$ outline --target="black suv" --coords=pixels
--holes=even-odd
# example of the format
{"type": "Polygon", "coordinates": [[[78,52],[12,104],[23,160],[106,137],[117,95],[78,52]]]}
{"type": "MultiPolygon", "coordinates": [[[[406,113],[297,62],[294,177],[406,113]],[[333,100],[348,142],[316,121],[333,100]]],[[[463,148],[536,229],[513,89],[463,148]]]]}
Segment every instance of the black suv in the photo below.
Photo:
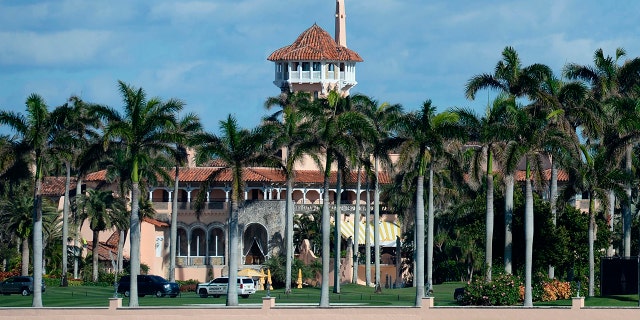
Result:
{"type": "MultiPolygon", "coordinates": [[[[30,295],[33,291],[33,277],[29,276],[15,276],[8,278],[0,283],[0,293],[7,295],[14,293],[18,293],[24,296],[30,295]]],[[[46,287],[42,279],[42,292],[45,292],[46,287]]]]}
{"type": "MultiPolygon", "coordinates": [[[[181,292],[178,284],[174,282],[170,282],[160,276],[154,275],[137,275],[138,296],[143,297],[146,295],[154,295],[157,297],[169,296],[173,298],[175,297],[181,292]]],[[[127,297],[130,297],[130,276],[126,275],[121,278],[118,284],[117,292],[127,297]]]]}

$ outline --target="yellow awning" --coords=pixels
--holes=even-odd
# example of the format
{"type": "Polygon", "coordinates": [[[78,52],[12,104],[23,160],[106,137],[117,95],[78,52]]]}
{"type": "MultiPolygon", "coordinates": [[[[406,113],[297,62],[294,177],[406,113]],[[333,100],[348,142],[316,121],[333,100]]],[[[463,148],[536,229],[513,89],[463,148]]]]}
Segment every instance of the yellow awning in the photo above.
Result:
{"type": "MultiPolygon", "coordinates": [[[[382,221],[379,223],[380,241],[380,246],[396,246],[396,237],[400,237],[401,233],[400,227],[398,224],[391,222],[386,222],[382,221]]],[[[345,238],[354,237],[354,223],[349,221],[341,221],[340,227],[342,236],[345,238]]],[[[358,244],[365,244],[365,231],[366,223],[360,221],[359,225],[358,244]]],[[[373,222],[370,225],[370,244],[374,246],[374,235],[373,222]]]]}

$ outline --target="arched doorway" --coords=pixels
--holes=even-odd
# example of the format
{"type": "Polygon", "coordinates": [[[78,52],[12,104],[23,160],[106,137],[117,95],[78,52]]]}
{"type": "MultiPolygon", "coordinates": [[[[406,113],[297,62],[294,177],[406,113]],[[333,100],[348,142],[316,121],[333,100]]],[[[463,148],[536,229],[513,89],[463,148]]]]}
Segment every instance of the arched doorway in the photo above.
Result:
{"type": "Polygon", "coordinates": [[[266,228],[259,224],[255,223],[247,226],[243,235],[243,246],[244,264],[251,265],[259,265],[264,263],[268,254],[268,240],[266,228]]]}

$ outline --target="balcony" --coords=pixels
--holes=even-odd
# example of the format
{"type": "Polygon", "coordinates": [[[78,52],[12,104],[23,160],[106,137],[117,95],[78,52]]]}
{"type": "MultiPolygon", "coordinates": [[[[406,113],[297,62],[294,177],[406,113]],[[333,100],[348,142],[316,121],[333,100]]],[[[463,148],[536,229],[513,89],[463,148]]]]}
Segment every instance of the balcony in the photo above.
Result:
{"type": "Polygon", "coordinates": [[[225,265],[225,260],[224,256],[211,256],[207,257],[203,256],[177,256],[176,259],[176,265],[183,267],[190,266],[204,266],[206,261],[206,265],[214,266],[219,265],[225,265]]]}
{"type": "MultiPolygon", "coordinates": [[[[228,212],[229,208],[229,203],[222,201],[215,201],[211,202],[204,202],[203,213],[224,213],[228,212]]],[[[172,202],[157,202],[153,201],[152,204],[153,209],[158,213],[167,213],[171,212],[172,208],[172,202]]],[[[178,210],[184,212],[195,212],[195,202],[178,202],[178,210]]]]}

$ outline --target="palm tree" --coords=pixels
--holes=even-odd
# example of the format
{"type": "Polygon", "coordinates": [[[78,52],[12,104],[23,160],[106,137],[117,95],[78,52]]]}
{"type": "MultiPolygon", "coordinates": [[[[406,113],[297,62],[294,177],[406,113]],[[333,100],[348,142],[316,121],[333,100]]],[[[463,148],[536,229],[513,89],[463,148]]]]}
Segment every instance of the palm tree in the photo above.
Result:
{"type": "MultiPolygon", "coordinates": [[[[42,280],[43,262],[42,255],[43,251],[42,226],[42,181],[45,157],[49,151],[50,135],[52,128],[51,116],[47,106],[41,96],[32,93],[26,100],[27,115],[23,115],[19,113],[4,111],[0,111],[0,123],[5,124],[12,128],[22,138],[22,143],[30,148],[33,156],[32,160],[35,168],[34,173],[35,182],[34,193],[33,224],[33,257],[34,283],[40,283],[42,280]]],[[[39,286],[34,286],[33,299],[32,307],[42,307],[42,288],[39,286]]]]}
{"type": "Polygon", "coordinates": [[[30,254],[29,247],[29,240],[31,236],[33,227],[33,198],[29,195],[29,191],[32,187],[24,183],[20,184],[22,185],[17,186],[15,195],[7,196],[0,204],[1,212],[0,219],[1,225],[12,233],[19,242],[22,257],[21,262],[21,275],[26,276],[29,274],[29,258],[30,254]]]}
{"type": "Polygon", "coordinates": [[[504,145],[502,136],[505,132],[508,108],[503,99],[499,97],[494,101],[493,105],[488,106],[484,116],[480,117],[472,111],[468,109],[459,109],[455,110],[459,117],[463,127],[468,129],[468,139],[478,144],[473,150],[472,168],[473,172],[471,176],[478,180],[483,171],[481,168],[483,163],[485,166],[484,175],[486,183],[486,201],[485,246],[485,279],[487,282],[491,281],[492,275],[494,214],[493,205],[494,199],[493,195],[494,189],[494,171],[493,167],[495,155],[499,155],[503,149],[504,145]]]}
{"type": "Polygon", "coordinates": [[[419,307],[425,294],[433,283],[432,274],[434,217],[433,192],[433,164],[437,156],[444,156],[447,140],[461,136],[463,132],[457,123],[459,118],[456,113],[446,111],[438,114],[434,113],[436,109],[428,99],[423,104],[420,110],[406,114],[399,127],[399,138],[401,142],[399,149],[400,153],[399,164],[417,173],[415,232],[415,240],[416,244],[415,261],[416,298],[415,305],[419,307]],[[429,174],[427,236],[427,287],[425,292],[424,268],[425,262],[425,245],[424,236],[425,232],[424,211],[424,180],[427,173],[429,174]]]}
{"type": "MultiPolygon", "coordinates": [[[[609,106],[606,116],[609,124],[611,125],[610,134],[611,140],[620,138],[626,142],[620,147],[623,151],[625,169],[630,172],[632,168],[631,158],[633,145],[638,139],[634,129],[626,126],[627,120],[631,118],[638,119],[638,111],[624,112],[615,107],[617,99],[633,97],[635,93],[634,89],[638,84],[640,80],[637,75],[640,71],[640,58],[636,58],[626,61],[621,65],[617,62],[627,54],[623,48],[617,48],[615,57],[605,56],[602,49],[598,49],[594,54],[594,66],[585,66],[573,63],[567,64],[563,70],[564,75],[571,79],[576,79],[584,81],[590,85],[592,93],[596,101],[609,106]]],[[[631,185],[627,185],[626,189],[627,201],[622,204],[623,224],[623,238],[624,256],[629,257],[631,253],[631,185]]]]}
{"type": "Polygon", "coordinates": [[[283,165],[286,181],[286,191],[285,218],[286,222],[285,235],[286,256],[285,277],[285,291],[290,293],[292,280],[292,266],[294,251],[293,237],[294,219],[293,200],[292,196],[293,188],[293,183],[295,179],[295,164],[302,159],[305,155],[309,155],[308,151],[314,148],[309,144],[312,130],[310,121],[306,121],[300,110],[305,108],[305,105],[311,102],[311,97],[309,93],[301,91],[289,94],[283,94],[278,97],[274,97],[268,98],[265,102],[265,108],[270,109],[275,106],[282,108],[270,116],[264,119],[265,123],[269,124],[274,132],[275,141],[272,143],[273,147],[282,147],[285,154],[283,156],[283,165]]]}
{"type": "Polygon", "coordinates": [[[380,271],[380,232],[379,228],[380,212],[379,166],[381,162],[390,168],[391,162],[388,155],[390,150],[395,146],[395,142],[392,142],[393,132],[403,112],[401,104],[381,103],[364,95],[358,94],[352,98],[353,103],[358,111],[365,115],[371,122],[375,130],[376,135],[360,137],[362,152],[373,155],[374,161],[373,167],[374,175],[374,238],[375,284],[379,287],[381,282],[380,271]]]}
{"type": "MultiPolygon", "coordinates": [[[[505,47],[502,53],[502,60],[497,63],[493,74],[484,73],[479,75],[473,76],[467,83],[465,87],[465,94],[468,99],[474,100],[477,92],[483,89],[492,89],[507,94],[507,102],[513,109],[517,107],[516,100],[520,98],[526,98],[533,99],[539,92],[540,83],[552,74],[551,70],[548,66],[541,64],[534,64],[523,67],[519,57],[514,48],[510,47],[505,47]]],[[[504,258],[505,272],[510,274],[512,271],[512,235],[513,193],[515,180],[513,172],[506,171],[504,175],[505,183],[505,251],[504,258]]]]}
{"type": "Polygon", "coordinates": [[[56,108],[52,114],[54,121],[54,131],[53,135],[54,139],[52,148],[57,157],[61,159],[64,164],[66,171],[64,200],[63,205],[62,230],[62,273],[61,286],[67,286],[68,261],[67,256],[68,221],[69,217],[70,201],[70,191],[72,164],[74,164],[80,154],[87,145],[89,140],[97,136],[93,129],[99,126],[97,117],[92,116],[88,111],[88,105],[80,98],[76,96],[72,96],[64,105],[56,108]]]}
{"type": "MultiPolygon", "coordinates": [[[[313,143],[317,145],[324,156],[324,163],[318,163],[319,167],[323,172],[322,243],[322,277],[320,307],[329,307],[329,293],[330,237],[329,186],[330,185],[331,169],[334,162],[338,164],[338,172],[346,170],[347,163],[355,158],[357,148],[356,129],[357,135],[368,136],[376,135],[369,122],[361,113],[350,110],[348,99],[341,98],[337,92],[331,90],[326,99],[321,99],[307,106],[303,112],[305,116],[312,121],[316,131],[313,143]]],[[[340,212],[337,211],[335,221],[335,226],[337,234],[334,240],[337,242],[336,249],[340,247],[340,212]]],[[[335,256],[334,272],[339,273],[340,250],[338,249],[335,256]]],[[[336,277],[333,290],[339,292],[339,277],[336,277]]],[[[336,178],[337,186],[341,183],[341,178],[336,178]]]]}
{"type": "MultiPolygon", "coordinates": [[[[163,102],[158,97],[147,100],[145,91],[141,88],[136,89],[119,80],[119,90],[122,95],[124,104],[124,115],[112,108],[103,106],[96,106],[91,109],[107,121],[104,130],[104,143],[106,147],[112,144],[121,145],[126,151],[126,158],[131,169],[130,177],[132,189],[130,224],[130,251],[131,277],[135,279],[140,272],[140,226],[139,209],[141,172],[149,161],[152,154],[164,152],[168,155],[171,151],[172,136],[168,133],[170,125],[176,122],[175,114],[182,109],[183,105],[181,101],[173,99],[163,102]]],[[[129,307],[139,307],[137,282],[133,281],[130,289],[131,295],[129,307]]]]}
{"type": "MultiPolygon", "coordinates": [[[[230,213],[228,224],[229,243],[228,260],[228,269],[229,283],[236,283],[239,259],[238,255],[239,249],[238,222],[239,209],[243,206],[244,199],[243,194],[244,185],[243,174],[244,168],[255,165],[262,165],[275,166],[279,165],[279,160],[270,153],[264,153],[265,147],[264,142],[269,140],[263,127],[259,127],[251,131],[239,127],[237,121],[232,115],[228,115],[227,119],[220,122],[221,135],[208,134],[201,136],[197,149],[197,159],[199,163],[215,158],[223,161],[232,175],[232,191],[230,213]]],[[[236,286],[228,285],[226,305],[231,306],[238,306],[238,294],[236,286]]],[[[220,171],[213,173],[208,179],[209,184],[215,178],[220,171]]]]}
{"type": "Polygon", "coordinates": [[[623,199],[626,197],[624,188],[625,184],[631,181],[631,177],[627,175],[625,171],[620,169],[613,163],[602,145],[594,145],[590,146],[582,145],[581,149],[584,162],[577,169],[578,186],[583,192],[587,192],[589,196],[589,226],[588,231],[589,253],[589,280],[588,295],[593,297],[595,282],[595,264],[594,251],[595,229],[595,201],[598,199],[605,209],[613,204],[609,202],[609,190],[612,190],[623,199]]]}
{"type": "Polygon", "coordinates": [[[199,118],[195,114],[189,113],[180,119],[170,130],[173,135],[174,145],[173,153],[175,162],[174,183],[174,194],[172,206],[170,237],[171,241],[170,246],[169,277],[170,281],[175,281],[175,269],[177,246],[177,227],[178,205],[179,169],[188,159],[187,148],[194,146],[194,136],[202,132],[202,126],[199,118]]]}
{"type": "Polygon", "coordinates": [[[89,189],[85,198],[79,204],[82,214],[80,221],[88,220],[89,226],[93,233],[92,244],[92,266],[93,273],[92,278],[94,282],[98,282],[98,259],[99,237],[99,233],[112,227],[115,219],[115,212],[121,212],[125,206],[122,198],[114,197],[112,190],[103,190],[89,189]]]}

